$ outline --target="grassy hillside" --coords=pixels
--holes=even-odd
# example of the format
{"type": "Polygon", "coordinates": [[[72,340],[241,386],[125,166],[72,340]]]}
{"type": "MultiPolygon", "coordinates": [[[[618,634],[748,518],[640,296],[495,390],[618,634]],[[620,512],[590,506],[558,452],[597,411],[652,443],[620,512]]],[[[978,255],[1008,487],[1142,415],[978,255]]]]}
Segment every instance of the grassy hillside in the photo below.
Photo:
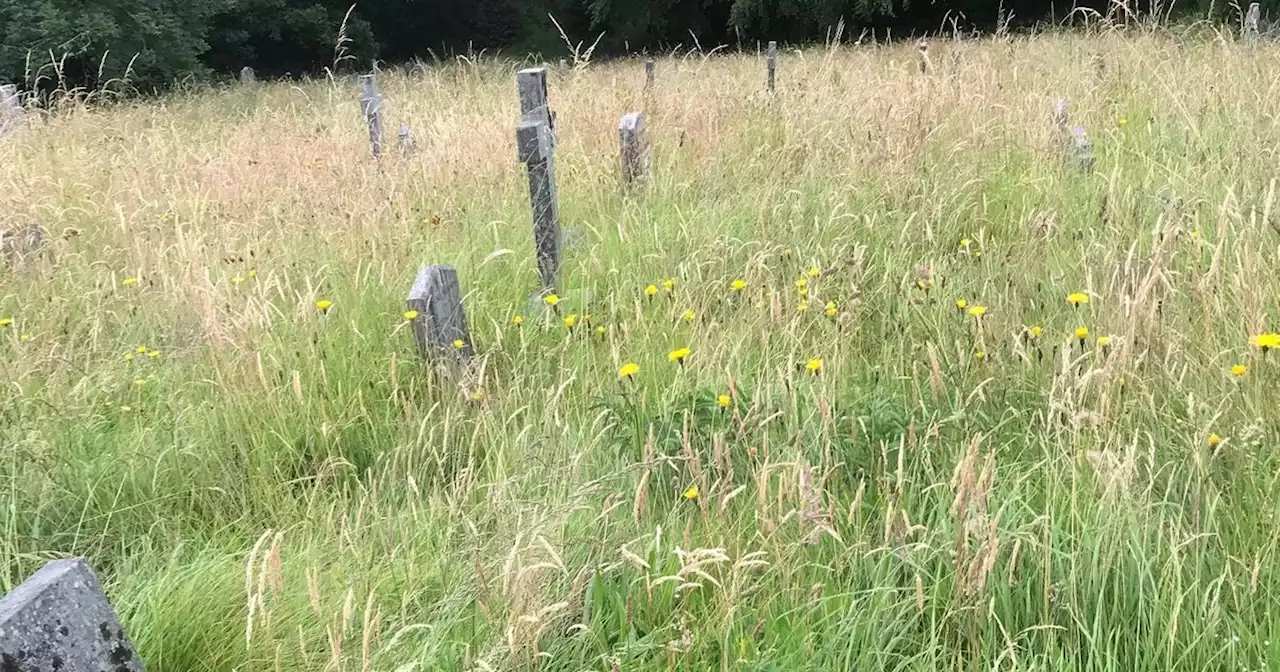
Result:
{"type": "Polygon", "coordinates": [[[526,179],[516,157],[514,64],[466,64],[381,79],[389,131],[408,122],[419,142],[416,155],[370,159],[354,81],[270,85],[60,113],[0,142],[0,225],[42,224],[51,234],[45,254],[9,264],[0,277],[0,589],[10,588],[49,558],[80,553],[92,559],[151,672],[198,670],[1263,670],[1280,662],[1280,411],[1275,402],[1280,359],[1250,339],[1278,329],[1280,213],[1275,212],[1279,50],[1216,39],[1110,33],[932,45],[932,72],[920,74],[914,44],[783,53],[776,96],[765,94],[763,58],[722,55],[661,60],[649,95],[638,61],[551,73],[561,212],[568,239],[556,312],[538,301],[526,179]],[[463,376],[446,379],[418,361],[403,313],[408,286],[423,262],[457,267],[477,358],[463,376]],[[652,183],[630,194],[618,184],[617,118],[645,109],[655,144],[652,183]],[[1093,141],[1097,167],[1087,175],[1064,163],[1063,138],[1049,118],[1059,95],[1093,141]]]}

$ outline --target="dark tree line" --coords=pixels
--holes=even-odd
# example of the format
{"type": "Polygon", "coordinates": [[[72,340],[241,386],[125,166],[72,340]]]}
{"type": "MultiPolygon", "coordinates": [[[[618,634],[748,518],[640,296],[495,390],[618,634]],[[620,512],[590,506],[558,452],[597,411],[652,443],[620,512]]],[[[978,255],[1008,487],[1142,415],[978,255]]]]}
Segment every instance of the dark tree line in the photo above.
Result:
{"type": "MultiPolygon", "coordinates": [[[[753,46],[762,39],[796,42],[821,40],[843,19],[847,38],[869,28],[901,35],[937,31],[956,17],[961,30],[988,30],[1010,15],[1015,26],[1064,18],[1073,4],[1059,0],[715,0],[363,0],[353,7],[350,0],[0,0],[0,80],[47,88],[97,87],[113,80],[147,91],[183,80],[225,76],[248,64],[263,76],[324,72],[324,68],[367,68],[374,58],[393,63],[486,50],[518,55],[536,53],[553,60],[567,53],[560,34],[548,16],[554,16],[571,40],[591,43],[603,32],[596,56],[693,45],[694,35],[701,45],[753,46]]],[[[1182,0],[1177,6],[1184,15],[1230,19],[1237,10],[1226,0],[1182,0]]],[[[1113,4],[1104,0],[1076,0],[1079,5],[1104,11],[1113,4]]],[[[1263,14],[1280,13],[1280,0],[1265,0],[1263,14]]],[[[1150,12],[1149,0],[1133,0],[1135,13],[1150,12]]]]}

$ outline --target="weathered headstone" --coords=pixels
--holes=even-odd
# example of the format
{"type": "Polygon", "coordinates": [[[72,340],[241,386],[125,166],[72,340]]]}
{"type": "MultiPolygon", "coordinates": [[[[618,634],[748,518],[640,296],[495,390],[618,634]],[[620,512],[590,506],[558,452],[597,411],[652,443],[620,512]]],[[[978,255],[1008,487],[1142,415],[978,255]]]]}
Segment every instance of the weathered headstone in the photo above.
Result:
{"type": "Polygon", "coordinates": [[[408,156],[411,152],[414,144],[411,131],[407,124],[402,123],[397,134],[397,143],[400,153],[404,156],[408,156]]]}
{"type": "Polygon", "coordinates": [[[551,146],[555,147],[555,114],[550,108],[548,102],[547,72],[545,68],[531,68],[518,71],[517,76],[518,95],[521,108],[521,122],[544,122],[551,136],[551,146]]]}
{"type": "Polygon", "coordinates": [[[94,574],[83,558],[50,561],[0,600],[0,670],[7,672],[99,671],[124,672],[143,672],[144,668],[94,574]]]}
{"type": "Polygon", "coordinates": [[[927,74],[931,68],[931,64],[929,56],[929,46],[927,40],[922,38],[917,42],[917,49],[919,56],[919,67],[921,74],[927,74]]]}
{"type": "Polygon", "coordinates": [[[767,86],[769,91],[772,92],[775,90],[777,58],[777,45],[776,41],[769,41],[767,49],[767,86]]]}
{"type": "Polygon", "coordinates": [[[1096,160],[1096,156],[1092,148],[1092,144],[1083,127],[1076,126],[1072,128],[1068,157],[1068,162],[1081,172],[1086,173],[1092,173],[1096,160]]]}
{"type": "Polygon", "coordinates": [[[4,132],[21,121],[24,113],[20,94],[16,85],[0,85],[0,133],[4,132]]]}
{"type": "Polygon", "coordinates": [[[516,137],[519,160],[526,165],[529,183],[535,246],[540,279],[544,291],[554,291],[559,263],[559,224],[557,191],[555,181],[551,131],[543,121],[522,121],[518,127],[516,137]]]}
{"type": "Polygon", "coordinates": [[[653,87],[655,82],[655,74],[656,64],[654,59],[646,59],[644,66],[646,78],[645,88],[649,89],[653,87]]]}
{"type": "Polygon", "coordinates": [[[248,85],[253,85],[256,81],[255,71],[250,66],[244,66],[239,73],[239,80],[241,84],[248,85]]]}
{"type": "Polygon", "coordinates": [[[381,96],[376,84],[376,77],[373,73],[361,76],[362,88],[361,103],[362,113],[368,123],[370,143],[373,156],[377,159],[381,157],[382,141],[381,96]]]}
{"type": "Polygon", "coordinates": [[[425,358],[447,356],[466,360],[474,354],[462,302],[462,296],[456,271],[451,265],[429,265],[421,268],[410,290],[406,303],[409,310],[417,312],[411,322],[411,329],[420,355],[425,358]]]}
{"type": "Polygon", "coordinates": [[[1259,33],[1260,11],[1260,3],[1254,2],[1249,5],[1244,21],[1243,28],[1243,36],[1248,42],[1253,42],[1257,40],[1259,33]]]}
{"type": "Polygon", "coordinates": [[[643,112],[631,112],[622,116],[619,122],[620,155],[624,181],[628,183],[636,183],[646,179],[649,167],[651,146],[643,112]]]}

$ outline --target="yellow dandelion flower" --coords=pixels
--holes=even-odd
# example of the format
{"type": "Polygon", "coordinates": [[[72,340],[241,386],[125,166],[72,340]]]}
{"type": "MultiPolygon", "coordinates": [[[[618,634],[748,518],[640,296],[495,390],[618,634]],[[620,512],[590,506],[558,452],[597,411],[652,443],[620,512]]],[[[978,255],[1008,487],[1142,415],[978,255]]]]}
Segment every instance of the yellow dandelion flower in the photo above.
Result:
{"type": "Polygon", "coordinates": [[[1038,325],[1034,325],[1029,329],[1029,333],[1032,339],[1038,339],[1042,336],[1043,332],[1043,328],[1038,325]]]}
{"type": "Polygon", "coordinates": [[[963,299],[958,299],[955,303],[957,310],[961,312],[965,311],[968,306],[967,300],[963,299]]]}
{"type": "Polygon", "coordinates": [[[9,317],[0,318],[0,328],[7,327],[11,326],[13,323],[13,319],[9,317]]]}
{"type": "Polygon", "coordinates": [[[808,305],[807,301],[802,300],[798,303],[797,308],[797,312],[803,312],[807,311],[808,305]]]}
{"type": "Polygon", "coordinates": [[[674,291],[676,284],[676,280],[671,278],[663,280],[663,286],[665,291],[669,293],[674,291]]]}
{"type": "Polygon", "coordinates": [[[134,353],[130,352],[131,353],[127,353],[122,357],[126,361],[132,361],[135,357],[134,353]]]}
{"type": "Polygon", "coordinates": [[[640,370],[639,366],[633,362],[628,362],[621,366],[618,372],[619,376],[623,378],[630,378],[638,374],[640,370]]]}
{"type": "Polygon", "coordinates": [[[658,290],[656,286],[652,284],[649,285],[644,288],[644,293],[646,297],[652,297],[658,293],[658,290]]]}
{"type": "Polygon", "coordinates": [[[1255,346],[1260,348],[1264,353],[1272,349],[1280,348],[1280,333],[1275,333],[1269,332],[1256,335],[1250,337],[1250,343],[1255,346]]]}
{"type": "Polygon", "coordinates": [[[259,273],[255,270],[251,269],[246,274],[248,278],[256,278],[258,274],[259,273]]]}
{"type": "Polygon", "coordinates": [[[798,291],[799,296],[803,299],[808,298],[809,293],[808,287],[802,288],[798,291]]]}
{"type": "Polygon", "coordinates": [[[815,266],[816,267],[810,267],[807,271],[808,277],[812,278],[816,278],[820,277],[822,273],[821,269],[815,266]]]}
{"type": "Polygon", "coordinates": [[[971,244],[971,240],[967,238],[963,238],[959,240],[959,248],[967,250],[971,244]]]}
{"type": "Polygon", "coordinates": [[[968,314],[976,319],[983,317],[986,313],[986,309],[985,306],[979,305],[973,305],[968,308],[968,314]]]}
{"type": "Polygon", "coordinates": [[[332,308],[333,304],[332,300],[324,299],[320,299],[315,303],[316,308],[322,312],[326,313],[332,308]]]}
{"type": "Polygon", "coordinates": [[[1221,436],[1216,433],[1210,433],[1206,440],[1209,447],[1211,448],[1215,448],[1221,444],[1223,440],[1221,436]]]}
{"type": "Polygon", "coordinates": [[[718,406],[722,409],[726,409],[730,406],[732,401],[729,395],[722,394],[717,397],[717,402],[718,406]]]}
{"type": "Polygon", "coordinates": [[[1067,300],[1073,307],[1077,307],[1082,304],[1085,304],[1089,302],[1089,298],[1087,294],[1080,292],[1068,293],[1067,300]]]}
{"type": "Polygon", "coordinates": [[[1087,327],[1082,326],[1077,328],[1073,331],[1075,336],[1081,343],[1088,338],[1089,332],[1087,327]]]}
{"type": "Polygon", "coordinates": [[[127,287],[133,286],[137,284],[139,278],[133,277],[127,277],[122,280],[122,284],[127,287]]]}
{"type": "Polygon", "coordinates": [[[1242,364],[1236,364],[1231,367],[1230,371],[1232,376],[1237,377],[1242,377],[1246,376],[1248,371],[1246,366],[1242,364]]]}
{"type": "Polygon", "coordinates": [[[483,389],[477,389],[472,392],[471,399],[478,402],[484,400],[485,396],[483,389]]]}
{"type": "Polygon", "coordinates": [[[683,364],[683,361],[691,354],[691,350],[685,346],[668,352],[668,361],[677,362],[683,364]]]}
{"type": "Polygon", "coordinates": [[[1128,118],[1122,117],[1117,120],[1117,125],[1122,128],[1128,124],[1128,118]]]}
{"type": "Polygon", "coordinates": [[[242,284],[245,280],[244,276],[237,275],[231,278],[231,282],[236,285],[242,284]]]}
{"type": "Polygon", "coordinates": [[[135,353],[141,354],[145,354],[148,350],[147,345],[140,345],[135,348],[135,353]]]}
{"type": "Polygon", "coordinates": [[[603,325],[598,325],[595,329],[595,333],[599,336],[604,336],[607,332],[607,328],[603,325]]]}
{"type": "Polygon", "coordinates": [[[20,342],[30,342],[34,340],[34,335],[29,333],[24,333],[20,335],[20,342]]]}
{"type": "Polygon", "coordinates": [[[544,299],[544,303],[548,306],[554,308],[561,302],[561,298],[557,294],[552,293],[547,295],[544,299]]]}
{"type": "Polygon", "coordinates": [[[820,372],[823,364],[822,360],[819,358],[812,358],[806,364],[806,370],[816,375],[820,372]]]}
{"type": "Polygon", "coordinates": [[[460,351],[466,346],[466,342],[462,339],[455,339],[452,343],[453,348],[460,351]]]}
{"type": "Polygon", "coordinates": [[[700,494],[696,485],[692,485],[683,491],[682,495],[685,500],[696,500],[700,494]]]}
{"type": "Polygon", "coordinates": [[[692,323],[695,318],[695,311],[691,310],[686,310],[682,315],[682,320],[687,323],[692,323]]]}
{"type": "Polygon", "coordinates": [[[984,351],[979,350],[975,352],[974,356],[977,361],[984,361],[986,356],[984,351]]]}
{"type": "Polygon", "coordinates": [[[1106,348],[1110,345],[1112,340],[1110,336],[1102,335],[1104,336],[1100,336],[1096,339],[1096,343],[1099,348],[1106,348]]]}
{"type": "Polygon", "coordinates": [[[798,279],[794,283],[797,289],[803,289],[807,288],[809,279],[803,276],[798,279]]]}
{"type": "Polygon", "coordinates": [[[828,301],[825,306],[824,315],[829,318],[835,318],[838,312],[837,307],[834,301],[828,301]]]}
{"type": "Polygon", "coordinates": [[[732,291],[739,292],[743,291],[746,286],[745,280],[737,279],[732,281],[730,287],[732,291]]]}
{"type": "Polygon", "coordinates": [[[403,318],[407,321],[412,321],[416,319],[419,315],[418,311],[414,310],[408,310],[403,313],[403,318]]]}
{"type": "Polygon", "coordinates": [[[512,324],[517,327],[522,325],[524,321],[523,315],[515,315],[512,319],[512,324]]]}
{"type": "Polygon", "coordinates": [[[578,315],[574,314],[570,314],[564,318],[564,323],[569,329],[573,329],[575,327],[578,320],[578,315]]]}

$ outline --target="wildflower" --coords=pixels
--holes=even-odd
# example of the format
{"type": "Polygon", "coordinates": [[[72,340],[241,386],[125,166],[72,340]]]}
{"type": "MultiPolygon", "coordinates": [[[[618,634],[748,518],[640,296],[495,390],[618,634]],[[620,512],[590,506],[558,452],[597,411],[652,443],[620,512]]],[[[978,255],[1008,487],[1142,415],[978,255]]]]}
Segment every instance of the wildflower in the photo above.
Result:
{"type": "Polygon", "coordinates": [[[958,311],[964,312],[968,306],[967,300],[963,299],[958,299],[955,304],[958,311]]]}
{"type": "Polygon", "coordinates": [[[1033,325],[1029,330],[1030,337],[1033,339],[1038,339],[1042,336],[1043,332],[1043,328],[1038,325],[1033,325]]]}
{"type": "Polygon", "coordinates": [[[808,306],[808,302],[802,299],[797,306],[797,312],[803,312],[807,311],[808,306]]]}
{"type": "Polygon", "coordinates": [[[330,310],[333,305],[333,301],[326,299],[321,299],[316,302],[316,308],[322,312],[326,313],[330,310]]]}
{"type": "Polygon", "coordinates": [[[145,354],[148,349],[146,345],[140,345],[135,348],[135,353],[141,354],[145,354]]]}
{"type": "Polygon", "coordinates": [[[639,373],[640,369],[636,363],[632,362],[628,362],[619,368],[619,377],[629,379],[639,373]]]}
{"type": "Polygon", "coordinates": [[[133,360],[135,356],[134,353],[130,352],[131,353],[126,353],[123,358],[125,361],[129,361],[133,360]]]}
{"type": "Polygon", "coordinates": [[[808,298],[809,291],[807,287],[805,288],[801,288],[798,292],[799,296],[803,299],[808,298]]]}
{"type": "Polygon", "coordinates": [[[1231,367],[1230,371],[1232,376],[1237,377],[1243,377],[1247,375],[1247,367],[1242,364],[1236,364],[1231,367]]]}
{"type": "Polygon", "coordinates": [[[20,342],[30,342],[34,340],[34,335],[29,333],[24,333],[20,335],[20,342]]]}
{"type": "Polygon", "coordinates": [[[675,288],[676,284],[675,279],[668,278],[663,281],[663,286],[665,291],[669,293],[673,292],[675,288]]]}
{"type": "Polygon", "coordinates": [[[730,286],[731,290],[736,292],[740,292],[744,290],[746,286],[745,280],[737,279],[733,280],[730,286]]]}
{"type": "Polygon", "coordinates": [[[979,350],[975,352],[974,356],[976,360],[980,362],[984,361],[986,356],[984,351],[979,350]]]}
{"type": "Polygon", "coordinates": [[[416,319],[419,315],[418,311],[414,310],[408,310],[403,313],[403,318],[407,321],[412,321],[416,319]]]}
{"type": "Polygon", "coordinates": [[[564,323],[568,329],[572,329],[575,327],[578,320],[578,315],[574,314],[570,314],[564,318],[564,323]]]}
{"type": "Polygon", "coordinates": [[[1089,298],[1086,294],[1079,292],[1071,293],[1067,296],[1067,301],[1074,307],[1078,307],[1082,304],[1085,304],[1089,302],[1089,298]]]}
{"type": "Polygon", "coordinates": [[[524,321],[523,315],[515,315],[512,319],[512,324],[518,327],[522,325],[524,321]]]}
{"type": "Polygon", "coordinates": [[[1223,439],[1221,436],[1216,433],[1210,433],[1207,439],[1207,443],[1210,448],[1216,448],[1222,443],[1223,439]]]}
{"type": "Polygon", "coordinates": [[[595,328],[595,332],[597,335],[602,337],[606,335],[607,329],[604,325],[599,325],[595,328]]]}
{"type": "Polygon", "coordinates": [[[1087,327],[1082,326],[1075,328],[1074,333],[1075,336],[1080,342],[1083,346],[1083,342],[1088,338],[1088,331],[1087,327]]]}
{"type": "Polygon", "coordinates": [[[136,379],[134,382],[135,386],[140,387],[144,386],[145,385],[147,381],[144,379],[136,379]]]}
{"type": "Polygon", "coordinates": [[[806,364],[806,370],[815,375],[819,374],[822,367],[822,360],[819,358],[812,358],[806,364]]]}
{"type": "Polygon", "coordinates": [[[463,339],[455,339],[452,343],[453,349],[460,351],[467,345],[463,339]]]}
{"type": "Polygon", "coordinates": [[[686,310],[682,315],[683,321],[687,323],[692,323],[695,318],[695,312],[692,310],[686,310]]]}
{"type": "Polygon", "coordinates": [[[696,485],[691,485],[681,494],[685,500],[697,500],[699,493],[698,489],[696,485]]]}
{"type": "Polygon", "coordinates": [[[256,270],[252,269],[250,269],[246,274],[248,278],[256,278],[258,274],[256,270]]]}
{"type": "Polygon", "coordinates": [[[979,305],[973,305],[968,308],[968,314],[976,319],[980,319],[982,317],[986,314],[986,310],[985,306],[979,305]]]}
{"type": "Polygon", "coordinates": [[[245,280],[244,276],[237,275],[231,278],[231,282],[236,285],[242,284],[245,280]]]}
{"type": "Polygon", "coordinates": [[[485,397],[483,389],[477,389],[471,394],[471,399],[476,402],[483,401],[485,397]]]}
{"type": "Polygon", "coordinates": [[[810,267],[807,271],[808,277],[813,278],[817,278],[821,276],[822,271],[817,267],[810,267]]]}
{"type": "Polygon", "coordinates": [[[718,406],[722,409],[726,409],[730,406],[732,401],[729,395],[722,394],[717,397],[717,402],[718,406]]]}
{"type": "Polygon", "coordinates": [[[959,247],[964,250],[968,250],[971,244],[970,239],[966,238],[962,238],[959,242],[959,247]]]}
{"type": "Polygon", "coordinates": [[[1111,337],[1104,335],[1100,336],[1096,339],[1096,343],[1099,348],[1106,349],[1110,345],[1111,341],[1111,337]]]}
{"type": "Polygon", "coordinates": [[[1269,333],[1263,333],[1250,337],[1250,343],[1260,348],[1265,353],[1271,349],[1280,348],[1280,333],[1267,332],[1269,333]]]}
{"type": "Polygon", "coordinates": [[[1128,118],[1122,117],[1117,120],[1117,125],[1122,128],[1128,124],[1128,118]]]}
{"type": "Polygon", "coordinates": [[[556,294],[552,293],[547,295],[544,299],[544,303],[548,306],[554,309],[560,303],[561,299],[556,294]]]}
{"type": "Polygon", "coordinates": [[[644,288],[644,293],[646,297],[651,298],[659,292],[656,286],[652,284],[649,285],[644,288]]]}
{"type": "Polygon", "coordinates": [[[686,347],[682,347],[668,353],[668,361],[679,362],[682,366],[684,360],[691,354],[691,350],[686,347]]]}
{"type": "Polygon", "coordinates": [[[807,288],[809,281],[807,277],[802,276],[798,279],[794,283],[797,289],[803,289],[807,288]]]}
{"type": "Polygon", "coordinates": [[[150,350],[146,353],[150,359],[156,359],[160,356],[160,352],[156,350],[150,350]]]}
{"type": "Polygon", "coordinates": [[[122,284],[127,287],[133,286],[137,284],[138,280],[136,277],[127,277],[122,280],[122,284]]]}
{"type": "Polygon", "coordinates": [[[3,317],[5,318],[0,318],[0,328],[7,327],[11,326],[13,323],[13,319],[8,317],[3,317]]]}
{"type": "Polygon", "coordinates": [[[828,301],[825,306],[824,315],[829,318],[835,318],[837,315],[837,307],[834,301],[828,301]]]}

